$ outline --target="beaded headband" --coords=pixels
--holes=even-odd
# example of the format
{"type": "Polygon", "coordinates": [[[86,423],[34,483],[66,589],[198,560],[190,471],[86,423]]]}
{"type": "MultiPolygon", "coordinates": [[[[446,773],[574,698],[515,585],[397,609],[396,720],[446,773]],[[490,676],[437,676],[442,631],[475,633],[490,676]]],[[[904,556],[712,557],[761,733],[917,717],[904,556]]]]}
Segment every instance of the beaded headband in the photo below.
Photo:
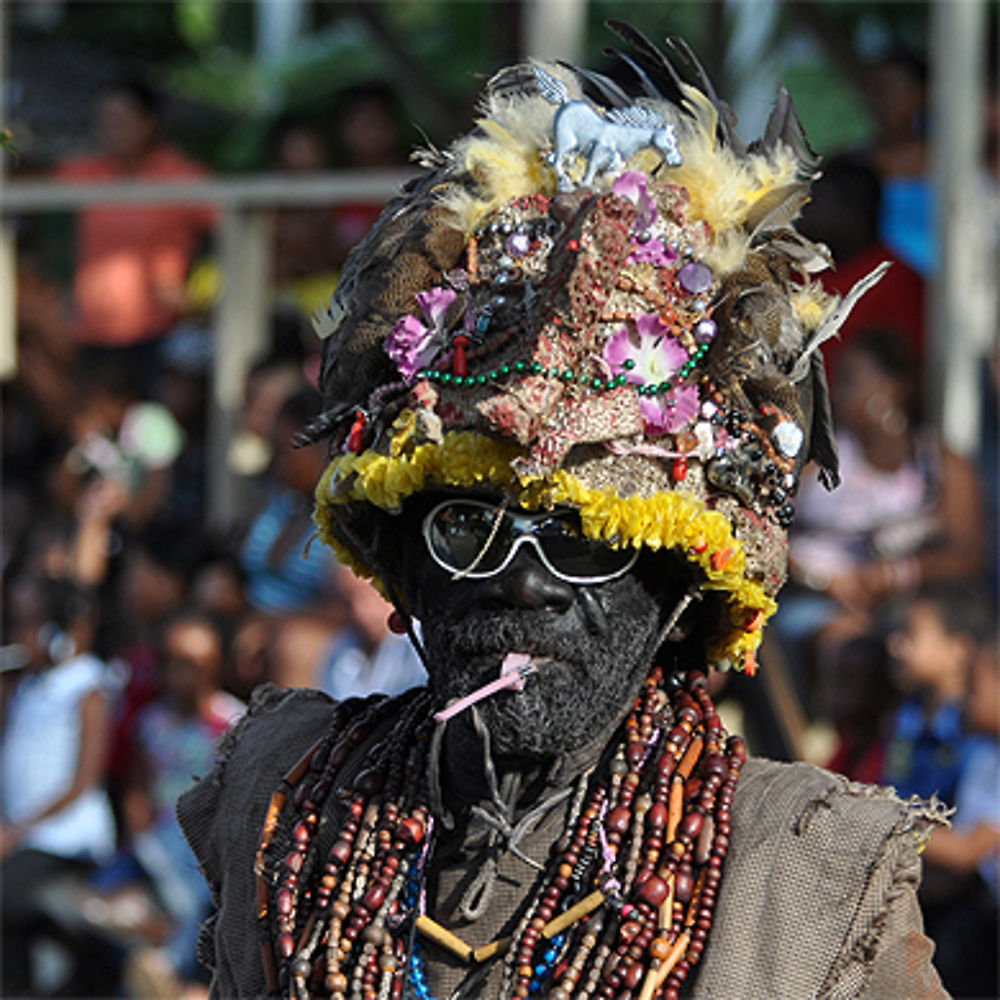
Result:
{"type": "Polygon", "coordinates": [[[815,165],[790,99],[781,89],[763,137],[748,147],[732,130],[732,116],[682,42],[671,43],[695,66],[700,86],[683,83],[667,58],[633,28],[610,23],[638,52],[617,54],[637,83],[636,98],[608,77],[559,64],[525,63],[503,69],[487,84],[476,129],[444,151],[423,153],[424,172],[386,211],[349,259],[330,308],[317,321],[325,340],[322,382],[327,410],[311,430],[313,438],[332,432],[336,453],[316,490],[319,536],[345,561],[366,572],[353,528],[369,504],[394,512],[405,498],[426,488],[492,486],[528,510],[566,504],[579,509],[585,534],[612,545],[674,550],[700,569],[706,588],[726,593],[726,611],[707,652],[717,667],[754,670],[754,652],[785,576],[787,528],[800,469],[812,458],[829,486],[837,484],[837,460],[819,344],[837,331],[857,297],[882,274],[874,272],[842,300],[826,293],[812,275],[831,264],[827,250],[798,235],[790,224],[806,200],[815,165]]]}

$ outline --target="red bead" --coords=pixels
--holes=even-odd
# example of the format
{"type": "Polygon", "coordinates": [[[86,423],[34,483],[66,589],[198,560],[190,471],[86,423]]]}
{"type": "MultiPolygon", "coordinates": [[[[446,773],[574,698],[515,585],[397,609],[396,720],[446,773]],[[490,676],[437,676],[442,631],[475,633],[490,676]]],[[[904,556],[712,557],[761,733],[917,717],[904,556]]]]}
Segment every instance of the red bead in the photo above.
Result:
{"type": "Polygon", "coordinates": [[[364,897],[364,905],[369,911],[373,912],[379,908],[385,898],[386,892],[385,887],[379,883],[375,883],[366,893],[364,897]]]}
{"type": "Polygon", "coordinates": [[[639,890],[639,897],[644,901],[657,908],[667,897],[669,890],[668,884],[661,878],[653,874],[643,883],[639,890]]]}
{"type": "Polygon", "coordinates": [[[276,905],[278,913],[282,915],[287,915],[291,913],[293,902],[292,892],[287,888],[283,888],[277,893],[276,900],[276,905]]]}
{"type": "Polygon", "coordinates": [[[351,845],[346,841],[340,838],[333,846],[330,852],[331,858],[342,864],[346,864],[349,860],[351,856],[351,845]]]}
{"type": "Polygon", "coordinates": [[[623,835],[628,831],[631,817],[629,810],[623,806],[619,806],[610,812],[605,823],[607,831],[623,835]]]}
{"type": "Polygon", "coordinates": [[[686,902],[690,900],[693,891],[694,885],[692,877],[688,874],[684,872],[678,872],[675,877],[674,883],[675,899],[680,902],[686,902]]]}
{"type": "Polygon", "coordinates": [[[469,338],[463,335],[459,335],[454,338],[452,342],[455,348],[455,352],[452,365],[454,374],[461,377],[465,377],[468,373],[467,361],[465,350],[469,343],[469,338]]]}
{"type": "Polygon", "coordinates": [[[661,801],[656,801],[650,809],[646,817],[647,825],[654,830],[661,830],[665,827],[668,816],[668,811],[666,805],[661,801]]]}
{"type": "Polygon", "coordinates": [[[362,446],[365,419],[363,412],[359,410],[353,423],[347,441],[347,450],[353,453],[360,453],[362,446]]]}
{"type": "Polygon", "coordinates": [[[642,981],[645,970],[642,964],[635,960],[628,968],[624,976],[624,984],[630,990],[635,989],[642,981]]]}
{"type": "Polygon", "coordinates": [[[685,457],[678,457],[673,460],[671,471],[674,482],[680,482],[687,476],[687,461],[685,457]]]}
{"type": "Polygon", "coordinates": [[[692,811],[683,817],[679,826],[678,832],[679,836],[685,839],[692,840],[697,837],[702,828],[703,822],[703,817],[701,813],[697,811],[692,811]]]}
{"type": "Polygon", "coordinates": [[[279,937],[277,943],[279,951],[282,957],[286,959],[290,958],[294,950],[294,941],[290,933],[284,932],[279,937]]]}
{"type": "Polygon", "coordinates": [[[293,838],[297,843],[302,844],[308,842],[310,835],[309,827],[304,822],[300,821],[296,825],[293,830],[293,838]]]}
{"type": "Polygon", "coordinates": [[[424,836],[424,825],[417,819],[410,817],[403,820],[399,825],[396,832],[397,837],[407,843],[415,845],[420,843],[424,836]]]}

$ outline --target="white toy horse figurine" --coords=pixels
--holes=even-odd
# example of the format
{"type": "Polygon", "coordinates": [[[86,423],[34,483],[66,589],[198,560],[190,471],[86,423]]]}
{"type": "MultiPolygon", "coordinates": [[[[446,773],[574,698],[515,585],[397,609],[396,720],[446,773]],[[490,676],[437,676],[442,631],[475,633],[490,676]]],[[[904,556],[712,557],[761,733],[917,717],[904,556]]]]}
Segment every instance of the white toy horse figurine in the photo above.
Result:
{"type": "Polygon", "coordinates": [[[546,100],[559,105],[553,121],[555,148],[546,160],[555,168],[560,191],[570,190],[575,185],[567,170],[567,161],[575,155],[587,157],[587,167],[580,184],[590,186],[599,171],[616,170],[624,166],[628,158],[644,147],[653,147],[661,153],[669,166],[679,166],[682,162],[673,126],[652,109],[637,105],[609,110],[604,117],[586,100],[572,100],[565,85],[536,65],[534,69],[539,91],[546,100]]]}

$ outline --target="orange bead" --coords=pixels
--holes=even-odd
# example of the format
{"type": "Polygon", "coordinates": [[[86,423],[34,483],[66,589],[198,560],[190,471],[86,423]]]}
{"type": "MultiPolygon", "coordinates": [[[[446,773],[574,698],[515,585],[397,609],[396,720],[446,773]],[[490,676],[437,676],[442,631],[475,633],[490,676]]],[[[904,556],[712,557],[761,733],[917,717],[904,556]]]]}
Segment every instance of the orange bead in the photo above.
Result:
{"type": "Polygon", "coordinates": [[[649,953],[654,959],[663,960],[669,955],[671,948],[669,941],[661,937],[656,937],[651,942],[649,946],[649,953]]]}

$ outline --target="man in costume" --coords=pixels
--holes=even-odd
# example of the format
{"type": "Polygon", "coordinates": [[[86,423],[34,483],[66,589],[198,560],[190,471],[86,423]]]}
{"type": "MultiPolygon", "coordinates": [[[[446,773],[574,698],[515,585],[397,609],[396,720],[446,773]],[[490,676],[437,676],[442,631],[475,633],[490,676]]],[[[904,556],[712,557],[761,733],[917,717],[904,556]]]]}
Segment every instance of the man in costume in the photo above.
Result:
{"type": "Polygon", "coordinates": [[[309,434],[331,437],[333,458],[317,489],[317,528],[341,559],[374,578],[425,658],[430,684],[395,698],[334,703],[314,692],[264,690],[222,749],[216,769],[181,800],[180,815],[218,904],[201,940],[217,995],[358,998],[566,997],[618,998],[943,997],[916,906],[920,837],[935,813],[807,766],[748,760],[741,740],[725,733],[706,689],[708,669],[755,671],[755,651],[785,573],[785,533],[799,471],[812,457],[832,484],[837,472],[819,344],[834,332],[863,286],[835,300],[810,275],[830,261],[791,228],[815,165],[784,91],[761,140],[747,147],[695,61],[699,86],[683,83],[666,57],[633,29],[614,25],[635,51],[619,54],[635,85],[633,95],[605,76],[558,65],[523,64],[502,71],[488,84],[477,129],[443,153],[426,153],[424,175],[390,206],[350,259],[320,333],[327,335],[322,378],[326,409],[309,434]]]}

